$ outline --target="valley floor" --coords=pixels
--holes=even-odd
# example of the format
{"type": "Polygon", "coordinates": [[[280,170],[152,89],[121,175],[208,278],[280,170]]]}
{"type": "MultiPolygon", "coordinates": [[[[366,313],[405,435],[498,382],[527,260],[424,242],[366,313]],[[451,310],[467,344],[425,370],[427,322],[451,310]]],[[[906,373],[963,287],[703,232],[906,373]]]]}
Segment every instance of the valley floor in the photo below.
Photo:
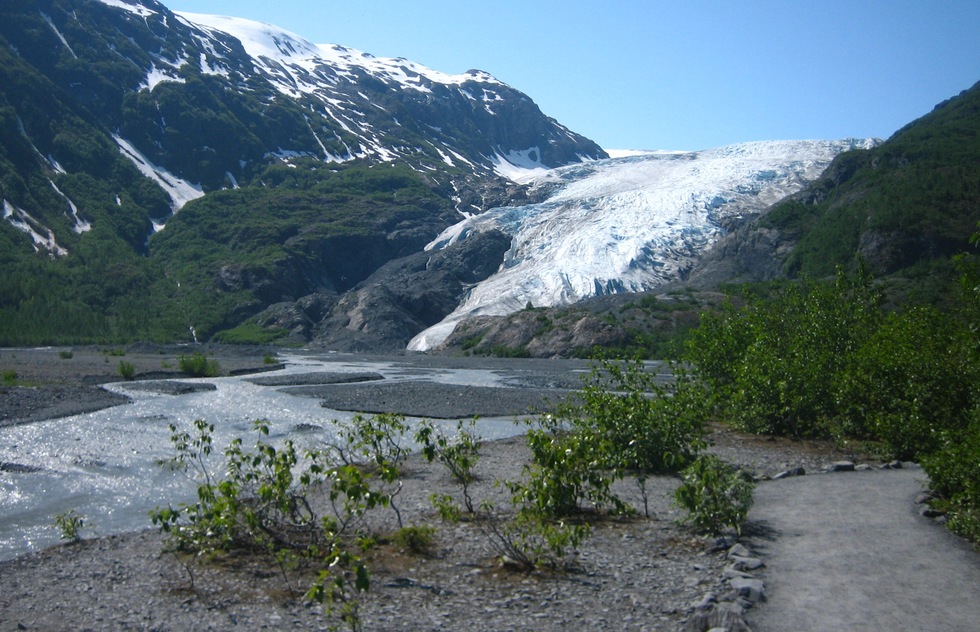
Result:
{"type": "MultiPolygon", "coordinates": [[[[438,529],[429,555],[412,554],[386,544],[369,555],[372,586],[363,598],[361,614],[364,630],[674,630],[694,625],[709,593],[719,598],[732,591],[723,575],[729,562],[714,540],[696,536],[676,522],[682,515],[670,500],[678,479],[662,476],[649,482],[651,516],[601,522],[580,550],[571,572],[522,574],[500,567],[485,533],[475,523],[443,524],[428,502],[431,494],[457,494],[458,486],[442,468],[412,456],[405,468],[404,487],[397,500],[405,524],[430,524],[438,529]]],[[[287,582],[273,561],[235,557],[187,567],[165,549],[162,535],[152,530],[58,546],[0,563],[0,630],[42,630],[329,629],[336,621],[325,616],[322,606],[306,604],[295,596],[310,584],[310,571],[289,570],[287,582]]],[[[799,466],[813,474],[842,459],[867,460],[824,443],[754,437],[715,427],[710,435],[711,451],[764,479],[799,466]]],[[[580,375],[585,364],[560,365],[550,361],[505,361],[420,357],[411,360],[428,370],[478,364],[512,372],[524,387],[501,391],[500,404],[513,403],[511,395],[542,397],[572,386],[572,376],[580,375]]],[[[505,506],[502,490],[493,485],[494,480],[518,477],[529,456],[521,437],[484,443],[473,496],[505,506]]],[[[55,355],[45,363],[58,369],[46,374],[35,361],[36,375],[18,367],[43,389],[58,385],[57,374],[71,387],[88,388],[82,367],[99,365],[98,379],[114,380],[98,352],[83,363],[71,364],[87,357],[77,350],[70,360],[55,355]]],[[[771,542],[784,536],[767,527],[772,519],[772,504],[767,505],[764,522],[750,521],[748,545],[779,550],[771,542]]],[[[442,412],[463,414],[468,406],[488,403],[466,397],[466,388],[443,384],[436,396],[452,404],[442,412]]],[[[265,365],[263,352],[232,359],[219,355],[223,368],[260,369],[265,365]]],[[[128,351],[124,358],[154,374],[161,363],[159,354],[128,351]]],[[[416,406],[434,393],[406,389],[393,401],[416,406]]],[[[616,485],[623,497],[642,508],[635,484],[627,480],[616,485]]],[[[367,409],[383,405],[368,400],[376,391],[356,390],[359,404],[367,409]]],[[[390,511],[376,527],[383,531],[397,528],[390,511]]],[[[825,475],[849,477],[855,485],[864,485],[868,475],[857,473],[825,475]]],[[[2,350],[0,361],[16,355],[22,363],[29,355],[20,350],[2,350]]],[[[762,602],[747,614],[750,621],[770,606],[762,602]]],[[[888,575],[881,559],[868,562],[888,575]]],[[[767,583],[772,568],[760,571],[767,583]]],[[[119,358],[108,356],[110,368],[119,358]]],[[[767,490],[781,483],[763,483],[767,490]]]]}
{"type": "Polygon", "coordinates": [[[13,377],[10,384],[0,382],[0,427],[92,412],[128,402],[128,398],[102,389],[99,385],[124,380],[120,372],[120,363],[127,363],[133,367],[133,377],[138,380],[179,378],[187,376],[179,370],[179,356],[192,356],[197,350],[215,358],[224,373],[249,373],[277,368],[282,365],[266,363],[265,356],[274,357],[275,353],[259,348],[168,346],[141,344],[127,347],[76,347],[0,348],[0,372],[13,377]]]}

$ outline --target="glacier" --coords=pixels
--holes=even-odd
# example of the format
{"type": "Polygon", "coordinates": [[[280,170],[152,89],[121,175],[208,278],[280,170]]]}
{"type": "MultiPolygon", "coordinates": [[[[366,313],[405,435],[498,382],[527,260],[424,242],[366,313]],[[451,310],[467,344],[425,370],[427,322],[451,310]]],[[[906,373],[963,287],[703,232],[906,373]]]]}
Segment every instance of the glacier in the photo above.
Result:
{"type": "Polygon", "coordinates": [[[425,248],[429,250],[441,249],[482,231],[501,230],[512,237],[512,245],[497,273],[470,288],[457,309],[437,324],[418,334],[408,345],[408,350],[425,351],[441,344],[461,320],[478,315],[507,315],[531,305],[539,307],[569,304],[597,295],[650,290],[681,278],[691,265],[724,234],[723,221],[760,212],[818,177],[837,154],[850,149],[873,147],[878,141],[871,139],[768,141],[743,143],[702,151],[620,152],[620,156],[547,170],[529,166],[523,171],[511,163],[506,177],[546,194],[543,203],[497,208],[467,218],[447,229],[425,248]]]}

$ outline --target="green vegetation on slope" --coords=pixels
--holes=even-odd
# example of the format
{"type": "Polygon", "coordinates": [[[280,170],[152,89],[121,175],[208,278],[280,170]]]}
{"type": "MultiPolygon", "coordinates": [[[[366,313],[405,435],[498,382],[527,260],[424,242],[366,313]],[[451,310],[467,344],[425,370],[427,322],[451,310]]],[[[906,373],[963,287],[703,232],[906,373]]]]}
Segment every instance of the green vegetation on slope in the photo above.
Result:
{"type": "Polygon", "coordinates": [[[914,306],[887,314],[881,306],[881,295],[866,275],[849,277],[839,270],[836,283],[799,282],[785,286],[766,299],[745,295],[738,306],[732,301],[715,313],[705,314],[687,344],[685,357],[709,392],[712,414],[746,431],[800,437],[832,438],[841,442],[860,441],[894,458],[922,460],[945,509],[951,512],[950,526],[975,539],[980,538],[980,464],[975,457],[980,451],[980,337],[980,271],[976,257],[962,257],[959,262],[963,277],[955,310],[943,312],[931,307],[914,306]]]}
{"type": "MultiPolygon", "coordinates": [[[[312,291],[343,291],[356,284],[389,259],[417,250],[447,224],[450,204],[428,188],[411,168],[396,165],[327,167],[312,161],[299,167],[270,166],[262,176],[267,186],[215,192],[186,205],[182,211],[168,221],[166,229],[150,237],[147,254],[119,237],[111,222],[128,217],[110,207],[93,224],[93,229],[68,244],[70,254],[56,259],[25,249],[25,236],[5,222],[0,225],[0,342],[0,346],[94,342],[117,343],[141,339],[158,341],[191,340],[191,326],[202,340],[220,330],[232,328],[269,303],[297,298],[312,291]]],[[[61,182],[74,199],[90,199],[76,183],[78,176],[63,176],[61,182]]],[[[112,198],[103,183],[87,180],[98,199],[112,198]]]]}
{"type": "Polygon", "coordinates": [[[850,151],[838,157],[819,180],[802,194],[773,208],[761,221],[764,226],[776,227],[800,240],[785,264],[789,275],[829,276],[837,265],[853,267],[862,256],[877,275],[890,274],[929,259],[949,257],[965,249],[970,232],[980,218],[980,83],[895,133],[890,139],[875,149],[850,151]]]}

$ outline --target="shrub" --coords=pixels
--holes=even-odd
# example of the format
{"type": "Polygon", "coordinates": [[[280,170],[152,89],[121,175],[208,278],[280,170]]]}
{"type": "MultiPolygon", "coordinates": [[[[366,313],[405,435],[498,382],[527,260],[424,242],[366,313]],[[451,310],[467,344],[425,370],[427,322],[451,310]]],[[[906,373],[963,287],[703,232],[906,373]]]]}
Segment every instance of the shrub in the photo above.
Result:
{"type": "Polygon", "coordinates": [[[393,541],[395,545],[401,548],[417,554],[427,554],[430,552],[435,534],[435,528],[428,525],[412,525],[398,529],[393,536],[393,541]]]}
{"type": "Polygon", "coordinates": [[[118,365],[118,374],[126,380],[132,380],[135,375],[135,368],[133,364],[126,361],[120,361],[118,365]]]}
{"type": "Polygon", "coordinates": [[[702,455],[683,471],[683,484],[676,490],[675,497],[678,504],[690,513],[687,519],[698,531],[719,535],[726,527],[733,527],[739,534],[753,500],[753,483],[745,477],[735,468],[713,455],[702,455]]]}
{"type": "MultiPolygon", "coordinates": [[[[457,433],[455,437],[448,437],[442,433],[435,431],[431,423],[423,422],[414,437],[420,447],[421,456],[430,462],[437,460],[444,465],[456,481],[461,484],[464,504],[469,514],[475,514],[474,501],[470,494],[470,484],[476,479],[473,470],[479,458],[479,449],[482,441],[472,430],[476,420],[469,422],[470,429],[465,429],[462,420],[457,425],[457,433]]],[[[451,518],[454,514],[449,507],[453,500],[438,496],[433,499],[433,503],[445,518],[451,518]]],[[[455,516],[458,520],[458,511],[455,516]]]]}
{"type": "MultiPolygon", "coordinates": [[[[171,441],[177,454],[168,462],[175,468],[190,475],[197,483],[197,501],[190,504],[156,509],[150,513],[152,522],[168,535],[174,550],[190,553],[197,559],[208,559],[212,554],[239,550],[268,553],[276,560],[286,581],[288,561],[320,562],[323,569],[306,594],[307,598],[330,603],[330,611],[355,630],[359,625],[357,594],[369,588],[369,572],[360,554],[374,539],[362,529],[368,511],[390,505],[390,495],[376,490],[373,476],[360,467],[331,458],[333,452],[309,451],[301,455],[290,440],[277,447],[261,439],[270,431],[263,421],[254,424],[260,436],[252,449],[244,449],[242,439],[234,439],[224,453],[224,462],[220,470],[211,465],[213,425],[197,420],[194,435],[171,425],[171,441]],[[327,495],[330,514],[320,516],[315,510],[309,494],[322,489],[327,495]]],[[[371,428],[390,425],[384,420],[365,426],[371,428]]]]}
{"type": "Polygon", "coordinates": [[[81,531],[85,524],[85,517],[77,512],[73,509],[69,509],[68,511],[55,515],[55,526],[60,530],[62,539],[76,542],[81,539],[81,531]]]}
{"type": "Polygon", "coordinates": [[[58,354],[60,359],[65,359],[65,360],[74,358],[73,357],[73,351],[71,350],[61,350],[58,354]]]}
{"type": "Polygon", "coordinates": [[[947,527],[980,545],[980,408],[972,411],[970,424],[961,430],[946,431],[938,450],[922,459],[922,464],[930,479],[930,487],[939,497],[936,506],[948,513],[947,527]]]}
{"type": "Polygon", "coordinates": [[[13,386],[17,383],[18,375],[16,371],[12,369],[4,369],[0,374],[0,379],[5,386],[13,386]]]}
{"type": "Polygon", "coordinates": [[[678,472],[690,463],[703,446],[703,421],[706,416],[704,388],[675,366],[675,383],[670,387],[638,359],[623,361],[602,360],[586,379],[579,403],[560,405],[555,414],[541,416],[527,433],[533,463],[523,481],[509,485],[519,503],[534,502],[541,513],[555,517],[574,515],[585,507],[629,514],[634,510],[609,491],[611,482],[632,474],[642,494],[645,515],[649,516],[646,483],[649,476],[678,472]]]}
{"type": "Polygon", "coordinates": [[[739,308],[730,302],[719,314],[706,315],[687,343],[686,359],[696,366],[699,377],[711,388],[713,402],[722,416],[745,431],[801,437],[828,435],[826,420],[835,414],[834,379],[845,367],[849,357],[873,332],[881,318],[880,296],[865,273],[851,279],[839,270],[835,283],[825,284],[803,281],[783,288],[768,300],[746,297],[747,303],[739,308]]]}
{"type": "Polygon", "coordinates": [[[883,442],[893,458],[913,459],[938,449],[944,432],[960,425],[963,415],[970,409],[980,374],[970,355],[970,335],[967,329],[948,316],[930,308],[911,308],[899,313],[889,314],[881,325],[849,358],[845,369],[838,374],[835,386],[838,411],[832,427],[838,437],[874,438],[883,442]]]}
{"type": "Polygon", "coordinates": [[[195,377],[218,377],[221,373],[220,364],[214,359],[209,359],[202,353],[196,352],[190,356],[181,355],[178,359],[178,366],[181,371],[195,377]]]}
{"type": "Polygon", "coordinates": [[[504,566],[527,572],[542,567],[559,570],[567,566],[566,555],[577,548],[591,535],[591,526],[587,523],[555,519],[544,516],[527,507],[523,508],[509,521],[499,520],[495,515],[495,510],[491,503],[485,502],[481,505],[478,524],[504,566]]]}
{"type": "Polygon", "coordinates": [[[382,506],[391,507],[395,513],[399,527],[403,526],[400,512],[394,500],[401,491],[399,466],[411,450],[402,443],[408,428],[402,415],[383,413],[369,417],[359,414],[354,417],[349,424],[338,424],[338,434],[343,443],[331,446],[337,458],[353,471],[362,469],[371,474],[380,484],[381,488],[372,495],[372,501],[382,506]]]}

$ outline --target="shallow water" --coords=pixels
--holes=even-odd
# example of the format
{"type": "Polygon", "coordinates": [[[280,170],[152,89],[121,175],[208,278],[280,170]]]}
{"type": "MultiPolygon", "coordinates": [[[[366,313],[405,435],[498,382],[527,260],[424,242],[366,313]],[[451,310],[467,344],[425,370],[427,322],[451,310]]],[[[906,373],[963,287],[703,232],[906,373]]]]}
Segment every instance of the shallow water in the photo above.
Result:
{"type": "MultiPolygon", "coordinates": [[[[0,559],[6,559],[60,542],[60,531],[54,526],[56,515],[72,509],[85,517],[84,538],[149,528],[148,512],[156,507],[194,500],[196,486],[187,476],[159,463],[173,456],[169,425],[191,432],[196,418],[213,423],[215,452],[220,452],[233,438],[242,437],[246,447],[254,444],[253,422],[260,418],[268,421],[271,442],[292,439],[299,449],[321,446],[335,437],[333,421],[344,424],[355,414],[322,408],[318,399],[294,396],[247,382],[246,376],[195,380],[215,384],[217,390],[174,396],[127,389],[127,383],[110,384],[107,388],[130,396],[134,402],[93,413],[0,429],[0,461],[40,469],[35,472],[0,472],[0,559]]],[[[378,372],[389,380],[424,379],[437,382],[481,386],[500,385],[500,377],[494,371],[467,369],[420,369],[390,362],[325,362],[309,356],[285,356],[287,368],[274,374],[320,372],[378,372]]],[[[477,432],[487,440],[515,435],[518,431],[511,418],[480,418],[477,432]]],[[[434,421],[453,429],[456,422],[434,421]]]]}

